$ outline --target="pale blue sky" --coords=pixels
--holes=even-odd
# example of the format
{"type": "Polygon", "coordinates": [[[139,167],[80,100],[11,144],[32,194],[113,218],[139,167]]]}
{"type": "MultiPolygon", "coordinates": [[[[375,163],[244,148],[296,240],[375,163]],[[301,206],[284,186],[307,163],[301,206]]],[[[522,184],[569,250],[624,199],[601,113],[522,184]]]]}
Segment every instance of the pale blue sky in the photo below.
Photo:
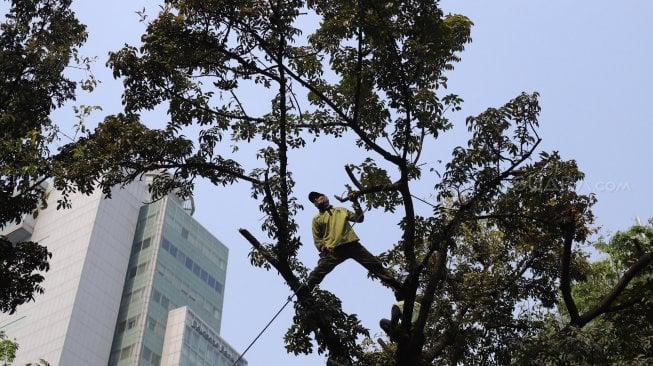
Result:
{"type": "MultiPolygon", "coordinates": [[[[463,60],[450,75],[449,91],[458,94],[465,100],[462,111],[452,116],[458,126],[426,160],[437,167],[436,160],[449,160],[451,146],[465,143],[463,122],[468,115],[474,115],[489,107],[497,107],[524,91],[541,93],[541,150],[558,150],[564,159],[576,159],[587,178],[580,190],[594,192],[599,200],[594,211],[605,235],[631,225],[638,215],[643,221],[653,216],[650,193],[652,137],[651,86],[653,82],[653,51],[650,38],[653,34],[653,2],[646,0],[607,1],[525,0],[448,0],[441,2],[446,12],[466,14],[475,24],[472,34],[473,41],[461,55],[463,60]]],[[[201,183],[196,190],[196,218],[230,248],[223,319],[222,336],[236,348],[243,350],[287,299],[290,292],[276,273],[250,266],[247,256],[249,245],[236,231],[243,226],[258,234],[262,216],[244,185],[221,190],[201,183]]],[[[137,45],[143,27],[134,11],[144,8],[154,17],[159,1],[132,0],[87,1],[74,3],[81,21],[87,24],[90,35],[84,54],[99,56],[94,72],[102,82],[94,96],[80,98],[80,103],[102,105],[105,111],[95,114],[90,124],[96,123],[103,115],[119,112],[121,87],[104,68],[107,52],[127,43],[137,45]]],[[[387,315],[393,300],[390,291],[366,278],[366,272],[356,264],[346,262],[329,275],[322,285],[342,298],[344,310],[357,313],[372,333],[379,333],[378,320],[387,315]]],[[[314,189],[340,195],[347,180],[342,167],[345,163],[361,161],[352,150],[344,150],[340,160],[322,161],[319,157],[331,144],[324,139],[300,155],[291,156],[291,166],[298,180],[297,193],[303,199],[308,191],[314,189]]],[[[288,307],[246,355],[250,365],[324,365],[323,357],[317,355],[297,357],[284,353],[283,337],[294,311],[288,307]]],[[[374,254],[387,250],[398,237],[395,217],[373,212],[367,214],[365,223],[355,226],[364,243],[374,254]]],[[[300,257],[310,268],[317,262],[317,256],[311,242],[309,221],[315,211],[308,205],[299,218],[305,244],[300,250],[300,257]]],[[[157,123],[157,114],[152,114],[146,122],[157,123]]],[[[430,192],[424,191],[417,194],[427,198],[430,192]]],[[[249,92],[253,100],[257,94],[249,92]]]]}

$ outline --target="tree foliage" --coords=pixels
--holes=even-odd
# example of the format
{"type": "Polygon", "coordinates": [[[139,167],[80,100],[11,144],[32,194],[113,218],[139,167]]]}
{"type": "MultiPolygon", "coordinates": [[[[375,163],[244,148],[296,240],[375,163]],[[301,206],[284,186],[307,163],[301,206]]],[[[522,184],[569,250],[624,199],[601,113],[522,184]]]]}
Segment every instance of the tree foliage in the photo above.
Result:
{"type": "MultiPolygon", "coordinates": [[[[296,196],[290,162],[300,158],[303,148],[319,138],[333,138],[337,145],[351,136],[362,157],[345,165],[353,193],[362,197],[369,208],[399,213],[402,237],[384,258],[404,280],[406,303],[401,327],[390,353],[368,353],[358,338],[368,333],[354,314],[345,314],[336,295],[319,289],[310,294],[299,293],[294,320],[284,339],[289,353],[326,352],[330,365],[369,364],[391,358],[397,365],[456,364],[507,364],[516,360],[521,340],[543,333],[546,324],[537,312],[546,312],[561,301],[569,313],[568,326],[576,329],[605,314],[626,287],[614,286],[591,307],[578,307],[571,285],[586,278],[590,269],[586,254],[573,244],[585,241],[591,232],[593,196],[577,194],[575,187],[584,177],[573,160],[563,160],[557,152],[538,152],[538,93],[522,93],[498,108],[491,108],[466,120],[469,139],[466,145],[457,147],[441,172],[425,169],[421,159],[453,125],[449,112],[461,110],[461,97],[446,93],[447,75],[470,40],[471,21],[463,15],[444,15],[437,1],[352,1],[330,0],[292,1],[170,0],[149,25],[139,47],[127,46],[111,54],[108,64],[124,83],[124,114],[107,117],[91,134],[61,150],[56,167],[65,173],[62,178],[75,181],[81,191],[90,191],[98,184],[108,195],[112,186],[128,182],[151,170],[166,170],[152,188],[156,198],[172,190],[189,195],[197,178],[206,178],[217,186],[243,182],[252,186],[251,194],[266,215],[261,227],[268,236],[263,243],[246,229],[240,231],[252,245],[251,262],[257,266],[276,270],[291,289],[297,289],[308,272],[296,255],[301,243],[295,216],[302,207],[296,196]],[[170,116],[163,129],[148,128],[140,119],[141,113],[163,105],[170,116]],[[433,193],[432,210],[417,212],[415,191],[427,184],[433,193]],[[259,147],[251,161],[235,161],[232,151],[252,143],[259,147]],[[257,87],[262,97],[254,101],[241,98],[241,87],[257,87]],[[411,327],[412,304],[418,294],[422,305],[417,322],[411,327]],[[300,29],[306,17],[318,24],[315,29],[300,29]],[[267,105],[260,99],[269,94],[267,105]],[[187,135],[198,130],[196,139],[187,135]]],[[[650,250],[627,268],[649,268],[650,250]]],[[[622,278],[627,285],[637,276],[622,278]]]]}
{"type": "MultiPolygon", "coordinates": [[[[0,331],[0,361],[2,361],[2,366],[8,366],[12,364],[16,356],[16,352],[19,348],[19,346],[16,342],[11,340],[7,338],[4,332],[0,331]]],[[[50,366],[49,362],[41,358],[38,363],[29,363],[25,366],[50,366]]]]}
{"type": "Polygon", "coordinates": [[[14,313],[18,305],[22,304],[34,299],[34,293],[43,293],[44,289],[39,284],[45,279],[42,273],[49,269],[48,261],[51,256],[46,247],[40,245],[34,242],[22,242],[17,245],[13,244],[7,240],[0,240],[0,272],[2,276],[0,279],[0,287],[2,290],[2,295],[0,298],[0,311],[10,313],[14,313]]]}
{"type": "MultiPolygon", "coordinates": [[[[524,363],[537,364],[572,364],[649,365],[653,360],[653,272],[650,267],[639,268],[639,273],[629,281],[605,310],[604,316],[598,317],[582,328],[570,326],[570,316],[566,307],[561,303],[557,314],[548,314],[542,318],[544,330],[524,342],[519,357],[524,363]]],[[[645,256],[653,251],[653,227],[650,221],[646,226],[639,223],[626,230],[618,232],[607,242],[602,238],[594,245],[602,258],[591,263],[582,279],[573,287],[573,294],[579,310],[588,312],[606,299],[606,294],[610,294],[629,278],[630,273],[645,256]]]]}
{"type": "Polygon", "coordinates": [[[0,331],[0,359],[3,363],[3,366],[9,365],[14,361],[18,347],[18,346],[15,342],[8,339],[3,331],[0,331]]]}
{"type": "MultiPolygon", "coordinates": [[[[50,118],[50,112],[74,98],[77,83],[64,77],[64,70],[72,60],[77,60],[77,50],[86,39],[85,27],[76,19],[74,13],[69,9],[71,1],[62,0],[28,0],[24,1],[11,1],[11,6],[0,27],[0,230],[12,223],[20,222],[24,216],[34,213],[36,209],[45,204],[45,193],[42,183],[53,175],[49,145],[57,137],[57,128],[50,118]]],[[[13,244],[6,238],[0,236],[2,289],[0,297],[0,310],[13,312],[17,306],[33,298],[33,293],[44,290],[38,285],[44,278],[33,271],[47,271],[49,254],[44,246],[32,242],[13,244]]]]}

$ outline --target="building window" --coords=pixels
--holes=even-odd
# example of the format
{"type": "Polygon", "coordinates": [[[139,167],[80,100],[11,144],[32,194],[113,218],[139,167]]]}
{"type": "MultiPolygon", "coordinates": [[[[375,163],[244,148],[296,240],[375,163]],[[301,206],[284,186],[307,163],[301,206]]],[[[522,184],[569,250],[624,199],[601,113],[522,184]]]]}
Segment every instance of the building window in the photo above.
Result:
{"type": "Polygon", "coordinates": [[[148,262],[144,262],[146,263],[142,263],[137,267],[137,271],[136,275],[139,275],[143,273],[147,270],[148,264],[148,262]]]}
{"type": "Polygon", "coordinates": [[[135,266],[131,268],[130,267],[129,274],[129,278],[132,278],[136,276],[137,271],[137,267],[135,266]]]}
{"type": "Polygon", "coordinates": [[[141,299],[142,295],[144,291],[144,288],[140,288],[132,292],[131,301],[133,303],[141,299]]]}
{"type": "Polygon", "coordinates": [[[149,238],[144,239],[142,243],[142,250],[143,250],[149,247],[151,243],[151,237],[147,237],[149,238]]]}
{"type": "Polygon", "coordinates": [[[154,331],[156,327],[157,322],[156,321],[156,320],[150,317],[148,317],[148,328],[152,331],[154,331]]]}
{"type": "Polygon", "coordinates": [[[177,248],[174,244],[172,244],[171,242],[169,252],[174,256],[172,257],[176,257],[178,249],[177,248]]]}
{"type": "Polygon", "coordinates": [[[127,330],[132,329],[137,326],[139,318],[139,315],[135,315],[137,316],[132,317],[127,320],[127,330]]]}
{"type": "Polygon", "coordinates": [[[162,295],[161,298],[161,304],[163,308],[168,309],[169,307],[169,299],[164,295],[162,295]]]}
{"type": "Polygon", "coordinates": [[[180,249],[176,257],[181,263],[184,263],[187,257],[186,256],[180,249]]]}
{"type": "Polygon", "coordinates": [[[208,278],[207,279],[208,273],[203,269],[201,269],[200,278],[205,282],[207,282],[208,278]]]}
{"type": "Polygon", "coordinates": [[[181,234],[181,235],[184,239],[188,239],[188,235],[189,233],[187,229],[182,227],[181,234]]]}
{"type": "Polygon", "coordinates": [[[120,359],[121,361],[126,359],[130,357],[132,352],[133,346],[133,344],[122,349],[121,352],[120,359]]]}
{"type": "Polygon", "coordinates": [[[164,250],[168,251],[170,246],[170,242],[165,238],[163,238],[162,241],[162,246],[164,250]]]}
{"type": "Polygon", "coordinates": [[[158,303],[160,303],[161,299],[161,295],[159,291],[155,289],[153,291],[153,296],[152,296],[154,301],[158,303]]]}
{"type": "Polygon", "coordinates": [[[143,347],[142,357],[144,360],[149,361],[150,361],[151,355],[152,355],[152,351],[146,346],[143,347]]]}
{"type": "MultiPolygon", "coordinates": [[[[223,288],[221,283],[220,283],[203,268],[198,263],[194,261],[180,249],[163,237],[162,242],[162,247],[167,251],[198,278],[203,282],[220,294],[222,294],[223,288]]],[[[178,279],[174,273],[166,273],[161,276],[171,279],[172,286],[179,287],[178,279]]],[[[223,260],[220,264],[226,264],[223,260]]]]}

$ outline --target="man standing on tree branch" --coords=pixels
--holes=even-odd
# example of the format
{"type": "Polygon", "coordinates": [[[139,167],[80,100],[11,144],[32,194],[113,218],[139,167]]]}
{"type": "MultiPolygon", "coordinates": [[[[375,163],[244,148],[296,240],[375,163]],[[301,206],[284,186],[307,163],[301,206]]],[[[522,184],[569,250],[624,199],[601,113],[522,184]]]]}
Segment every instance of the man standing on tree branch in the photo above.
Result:
{"type": "Polygon", "coordinates": [[[353,203],[354,212],[342,207],[335,207],[331,206],[328,199],[324,194],[316,192],[310,192],[308,199],[318,208],[319,212],[312,220],[312,232],[315,244],[320,253],[320,258],[315,269],[310,273],[307,284],[307,290],[311,290],[322,281],[325,276],[334,269],[337,265],[350,258],[355,260],[369,271],[372,275],[377,277],[386,285],[393,289],[398,299],[403,297],[401,292],[402,284],[391,275],[389,271],[385,269],[380,261],[360,244],[359,239],[349,222],[350,221],[358,223],[364,221],[364,215],[357,198],[357,194],[351,193],[346,197],[353,203]]]}

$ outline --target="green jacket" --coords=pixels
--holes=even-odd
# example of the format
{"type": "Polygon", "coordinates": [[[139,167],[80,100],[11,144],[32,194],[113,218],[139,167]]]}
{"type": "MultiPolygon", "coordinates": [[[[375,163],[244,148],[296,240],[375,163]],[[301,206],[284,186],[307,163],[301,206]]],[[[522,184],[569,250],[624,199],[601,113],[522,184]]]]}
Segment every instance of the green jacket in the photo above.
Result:
{"type": "Polygon", "coordinates": [[[353,206],[355,213],[343,207],[332,207],[320,212],[313,218],[312,225],[312,233],[316,247],[321,251],[323,247],[328,249],[332,249],[339,245],[360,240],[348,221],[359,222],[363,222],[364,216],[359,204],[355,203],[353,206]]]}

